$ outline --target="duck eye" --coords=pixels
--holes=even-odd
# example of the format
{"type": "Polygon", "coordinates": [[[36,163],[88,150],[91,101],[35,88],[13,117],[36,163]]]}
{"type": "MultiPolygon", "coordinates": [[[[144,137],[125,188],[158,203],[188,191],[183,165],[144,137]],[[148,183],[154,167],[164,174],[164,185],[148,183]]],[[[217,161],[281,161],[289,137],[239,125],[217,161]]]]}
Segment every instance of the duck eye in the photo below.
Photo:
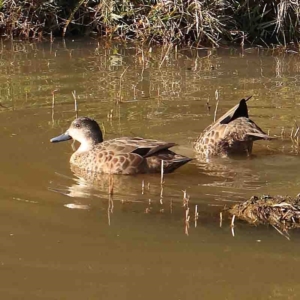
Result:
{"type": "Polygon", "coordinates": [[[80,128],[80,124],[76,123],[75,126],[76,128],[80,128]]]}

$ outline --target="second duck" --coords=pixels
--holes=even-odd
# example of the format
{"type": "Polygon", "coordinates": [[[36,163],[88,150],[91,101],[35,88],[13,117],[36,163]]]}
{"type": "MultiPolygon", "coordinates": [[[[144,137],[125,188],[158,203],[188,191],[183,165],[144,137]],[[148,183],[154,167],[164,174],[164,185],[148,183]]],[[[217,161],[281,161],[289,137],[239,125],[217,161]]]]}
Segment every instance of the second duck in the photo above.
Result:
{"type": "Polygon", "coordinates": [[[206,128],[202,134],[197,139],[194,144],[194,149],[204,158],[214,157],[241,156],[247,156],[251,155],[254,141],[263,139],[268,140],[273,138],[268,135],[249,118],[248,113],[247,102],[252,96],[241,100],[240,103],[235,106],[222,116],[215,122],[206,128]]]}

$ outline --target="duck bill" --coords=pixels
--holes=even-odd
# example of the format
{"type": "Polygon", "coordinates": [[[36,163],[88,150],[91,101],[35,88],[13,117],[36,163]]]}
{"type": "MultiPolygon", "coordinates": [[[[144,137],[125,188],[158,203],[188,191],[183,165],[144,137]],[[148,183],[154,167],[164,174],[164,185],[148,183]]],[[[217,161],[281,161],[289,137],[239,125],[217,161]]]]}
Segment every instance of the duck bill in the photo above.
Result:
{"type": "Polygon", "coordinates": [[[51,139],[50,142],[54,143],[66,141],[72,139],[72,138],[67,132],[51,139]]]}

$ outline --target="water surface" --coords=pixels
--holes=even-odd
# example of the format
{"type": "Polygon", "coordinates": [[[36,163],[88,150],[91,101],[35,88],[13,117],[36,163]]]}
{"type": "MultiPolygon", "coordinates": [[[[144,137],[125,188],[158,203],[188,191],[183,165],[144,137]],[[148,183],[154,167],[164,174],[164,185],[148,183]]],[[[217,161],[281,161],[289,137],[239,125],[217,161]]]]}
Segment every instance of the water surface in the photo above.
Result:
{"type": "Polygon", "coordinates": [[[254,227],[241,222],[236,222],[234,238],[231,233],[230,220],[225,216],[221,228],[219,224],[219,213],[224,207],[246,199],[253,195],[270,194],[288,194],[293,196],[299,193],[299,163],[298,149],[289,137],[298,122],[300,60],[297,54],[280,54],[254,49],[245,51],[224,49],[217,52],[204,50],[194,51],[183,50],[166,54],[166,49],[157,48],[142,50],[133,46],[102,44],[90,40],[58,42],[52,44],[4,44],[0,55],[1,73],[0,77],[1,127],[1,200],[0,204],[1,224],[1,276],[0,295],[5,299],[164,299],[187,299],[191,298],[212,299],[299,299],[298,270],[300,231],[290,231],[290,242],[270,227],[254,227]],[[245,96],[254,95],[249,102],[250,116],[261,128],[280,138],[271,142],[257,142],[254,146],[254,157],[246,160],[217,160],[208,164],[195,160],[166,177],[162,192],[159,175],[114,176],[113,196],[108,196],[109,178],[100,175],[97,181],[90,182],[72,172],[68,161],[72,151],[71,143],[50,144],[49,139],[66,130],[75,116],[73,94],[75,90],[80,115],[93,117],[99,122],[107,139],[124,135],[162,139],[178,143],[176,151],[193,158],[192,142],[203,129],[213,121],[217,96],[219,100],[218,117],[245,96]],[[183,199],[183,190],[189,195],[188,214],[183,199]],[[200,216],[195,224],[195,208],[200,216]]]}

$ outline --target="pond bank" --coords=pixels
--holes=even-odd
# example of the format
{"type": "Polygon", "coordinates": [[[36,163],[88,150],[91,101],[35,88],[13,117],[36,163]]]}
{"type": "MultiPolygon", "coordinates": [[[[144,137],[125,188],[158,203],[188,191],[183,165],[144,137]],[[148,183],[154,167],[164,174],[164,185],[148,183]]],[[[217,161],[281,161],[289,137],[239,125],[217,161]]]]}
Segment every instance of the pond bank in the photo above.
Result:
{"type": "Polygon", "coordinates": [[[166,0],[122,1],[103,0],[99,1],[74,0],[70,1],[65,0],[37,1],[6,0],[0,2],[0,33],[2,37],[40,40],[45,38],[50,40],[57,36],[76,36],[97,35],[126,40],[138,40],[150,43],[170,43],[181,45],[218,47],[224,43],[241,44],[260,44],[268,47],[274,44],[286,46],[291,43],[297,44],[300,36],[299,25],[299,7],[295,1],[276,0],[268,1],[245,0],[241,1],[229,0],[207,1],[203,0],[171,1],[166,0]]]}

